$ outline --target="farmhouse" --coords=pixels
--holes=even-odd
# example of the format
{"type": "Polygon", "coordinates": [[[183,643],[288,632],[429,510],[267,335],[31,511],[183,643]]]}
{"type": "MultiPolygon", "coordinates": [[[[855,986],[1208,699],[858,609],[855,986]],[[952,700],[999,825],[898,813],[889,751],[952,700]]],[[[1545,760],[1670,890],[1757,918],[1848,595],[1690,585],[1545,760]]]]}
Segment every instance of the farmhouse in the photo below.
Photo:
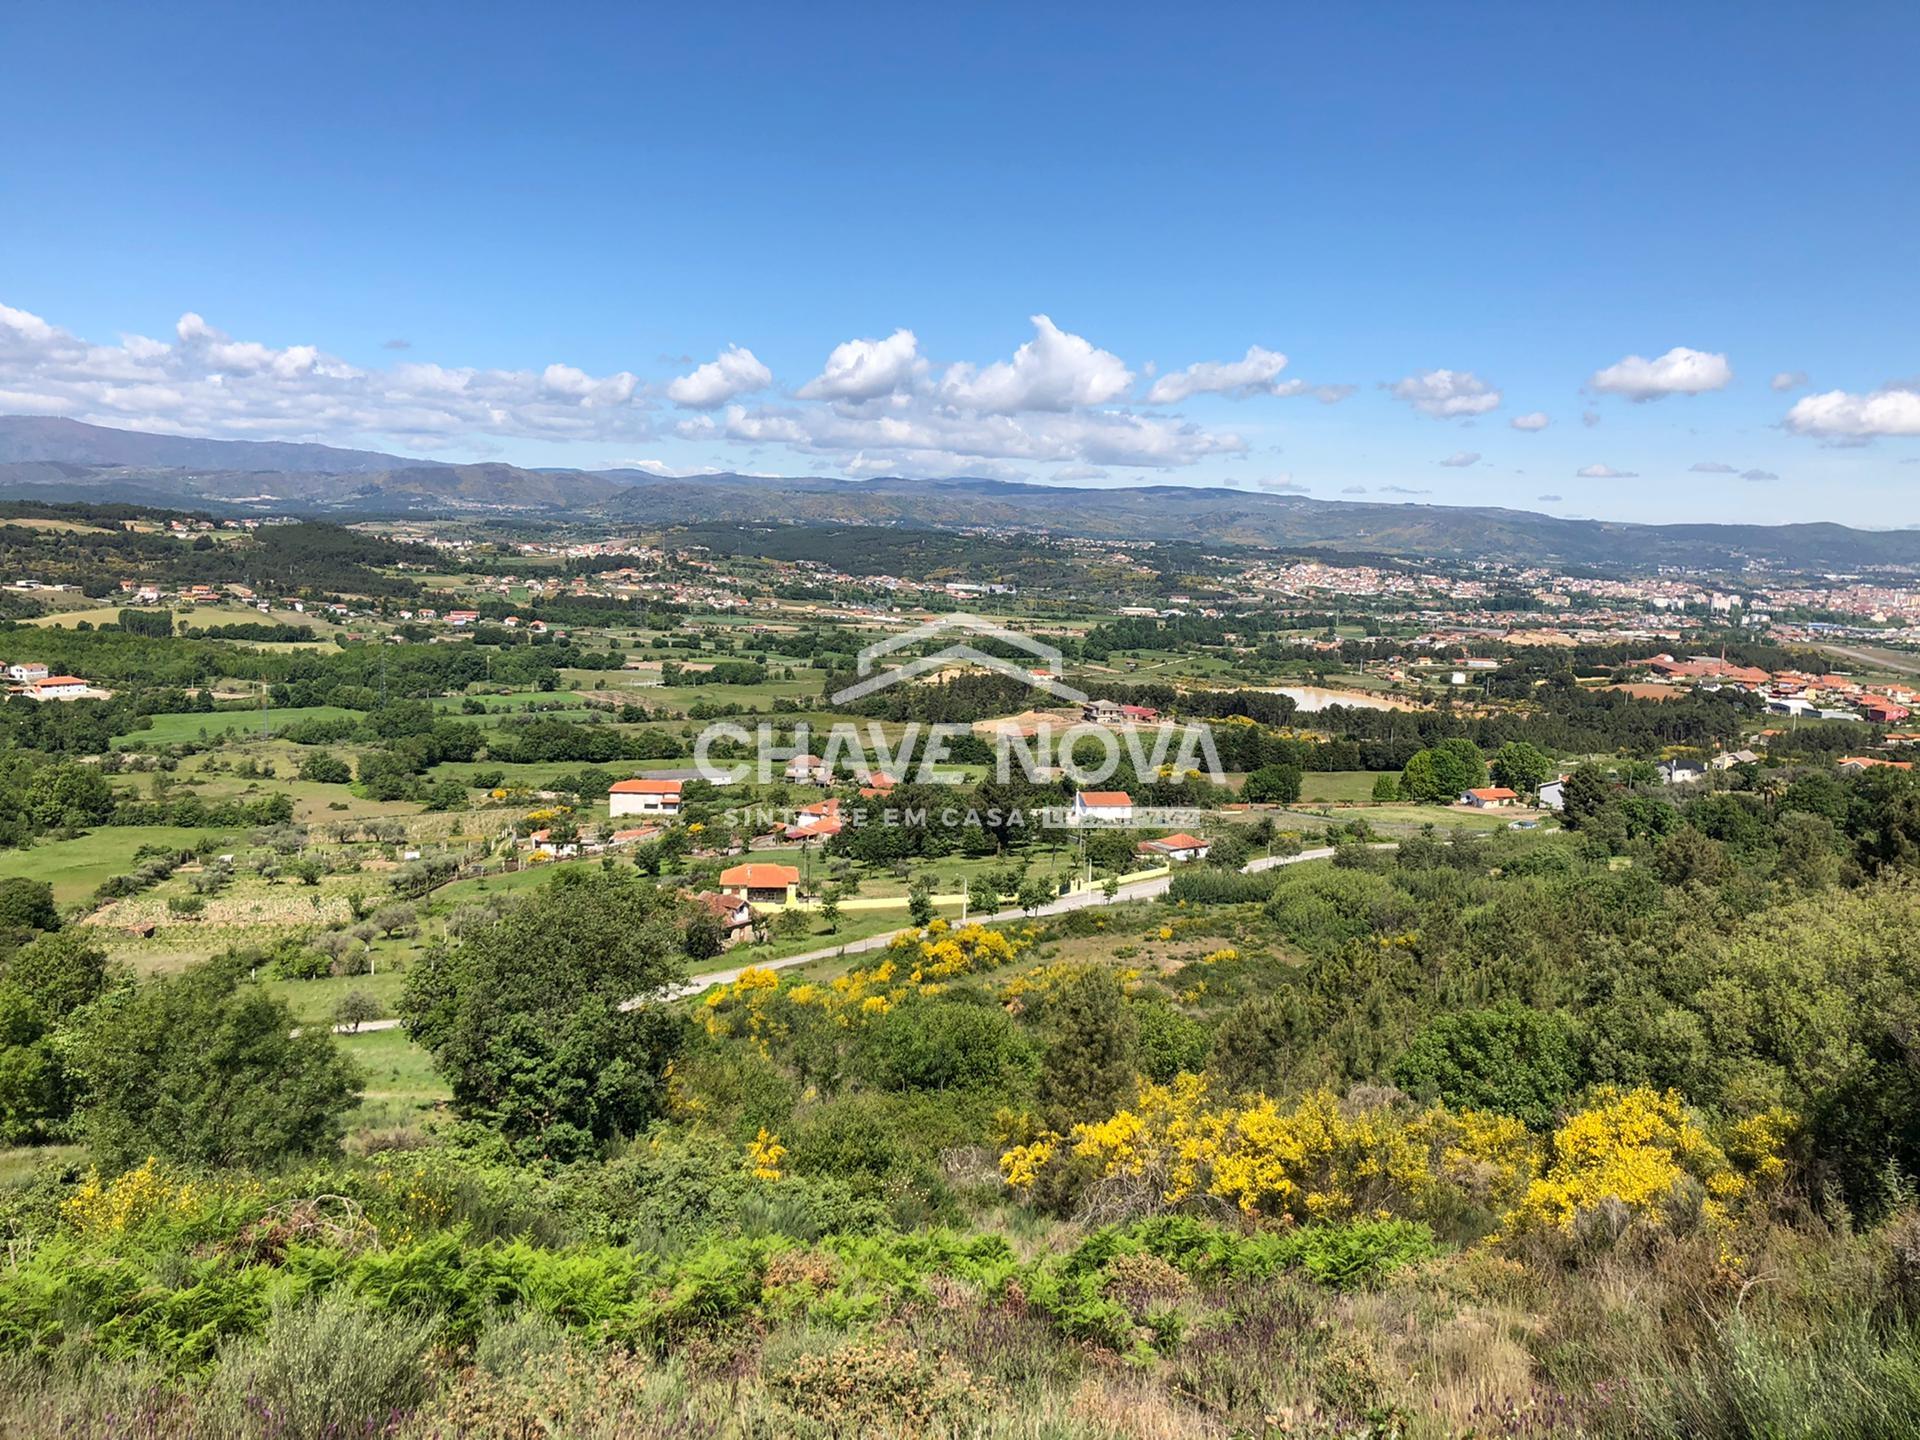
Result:
{"type": "Polygon", "coordinates": [[[752,862],[735,866],[721,872],[718,881],[722,893],[755,904],[791,904],[795,899],[800,876],[796,867],[764,862],[752,862]]]}
{"type": "Polygon", "coordinates": [[[840,801],[835,797],[799,809],[793,823],[785,827],[784,834],[788,840],[825,839],[838,834],[842,828],[840,801]]]}
{"type": "Polygon", "coordinates": [[[609,818],[640,814],[651,815],[678,815],[681,806],[683,782],[676,779],[631,778],[614,782],[609,791],[609,818]]]}
{"type": "Polygon", "coordinates": [[[1517,802],[1519,798],[1518,792],[1506,787],[1480,787],[1463,792],[1458,803],[1480,809],[1497,808],[1509,806],[1517,802]]]}
{"type": "Polygon", "coordinates": [[[66,700],[98,696],[105,693],[95,690],[84,678],[68,675],[51,676],[31,682],[27,692],[30,698],[37,700],[66,700]]]}
{"type": "Polygon", "coordinates": [[[1076,794],[1067,818],[1070,825],[1103,824],[1129,824],[1133,818],[1133,802],[1130,793],[1122,791],[1081,791],[1076,794]]]}
{"type": "Polygon", "coordinates": [[[808,753],[794,757],[787,765],[783,773],[785,779],[790,782],[826,784],[830,775],[824,762],[818,757],[808,753]]]}
{"type": "Polygon", "coordinates": [[[749,937],[753,926],[752,908],[749,902],[741,897],[706,890],[693,896],[693,902],[715,916],[720,922],[725,932],[725,944],[730,947],[749,937]]]}
{"type": "Polygon", "coordinates": [[[1171,863],[1188,863],[1206,858],[1210,850],[1210,841],[1182,832],[1178,832],[1158,839],[1143,841],[1137,846],[1138,852],[1149,857],[1164,859],[1171,863]]]}

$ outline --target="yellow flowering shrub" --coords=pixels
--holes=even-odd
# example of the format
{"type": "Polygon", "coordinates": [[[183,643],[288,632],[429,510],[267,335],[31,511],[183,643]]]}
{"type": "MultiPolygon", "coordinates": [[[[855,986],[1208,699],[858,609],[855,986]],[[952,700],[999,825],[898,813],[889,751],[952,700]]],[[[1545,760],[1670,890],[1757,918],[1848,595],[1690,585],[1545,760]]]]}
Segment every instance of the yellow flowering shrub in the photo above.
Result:
{"type": "Polygon", "coordinates": [[[1517,1197],[1532,1172],[1525,1129],[1504,1117],[1433,1110],[1415,1113],[1395,1105],[1351,1106],[1324,1089],[1286,1104],[1260,1096],[1247,1105],[1212,1104],[1204,1077],[1182,1073],[1166,1084],[1142,1084],[1135,1104],[1101,1121],[1076,1125],[1066,1137],[1045,1136],[1008,1149],[1000,1163],[1007,1184],[1029,1190],[1045,1169],[1066,1154],[1093,1162],[1101,1179],[1131,1179],[1150,1187],[1161,1203],[1174,1206],[1201,1194],[1230,1202],[1249,1217],[1338,1218],[1390,1209],[1419,1209],[1442,1185],[1484,1200],[1517,1197]]]}
{"type": "Polygon", "coordinates": [[[827,983],[801,982],[786,986],[776,971],[750,966],[734,983],[711,990],[705,999],[705,1026],[713,1036],[753,1038],[765,1049],[769,1041],[790,1032],[790,1007],[815,1007],[841,1025],[852,1025],[858,1017],[883,1015],[914,994],[936,994],[955,977],[1002,968],[1030,948],[1031,937],[991,931],[977,924],[956,929],[937,919],[924,930],[908,929],[892,937],[880,962],[868,968],[855,969],[827,983]]]}
{"type": "Polygon", "coordinates": [[[150,1155],[143,1165],[104,1182],[96,1169],[90,1169],[86,1179],[62,1205],[63,1219],[79,1234],[93,1240],[139,1230],[156,1221],[187,1224],[199,1220],[204,1212],[203,1195],[191,1180],[176,1180],[161,1169],[156,1158],[150,1155]]]}
{"type": "Polygon", "coordinates": [[[1159,1204],[1173,1206],[1203,1195],[1228,1202],[1250,1218],[1339,1219],[1383,1213],[1446,1212],[1466,1203],[1502,1218],[1503,1234],[1536,1226],[1569,1229],[1578,1213],[1611,1198],[1638,1215],[1658,1218],[1661,1204],[1689,1177],[1701,1183],[1708,1221],[1724,1221],[1732,1206],[1785,1175],[1783,1149],[1793,1118],[1777,1110],[1736,1123],[1717,1144],[1673,1093],[1602,1088],[1544,1144],[1510,1116],[1435,1106],[1417,1109],[1400,1100],[1353,1104],[1324,1089],[1284,1103],[1258,1095],[1238,1104],[1213,1102],[1205,1078],[1183,1073],[1164,1085],[1142,1083],[1135,1103],[1100,1121],[1076,1124],[1066,1136],[1041,1134],[1006,1148],[999,1165],[1006,1184],[1028,1192],[1053,1168],[1069,1160],[1088,1163],[1101,1181],[1134,1181],[1159,1204]]]}
{"type": "Polygon", "coordinates": [[[1786,1170],[1781,1151],[1791,1123],[1785,1112],[1773,1112],[1732,1126],[1727,1137],[1740,1163],[1712,1139],[1675,1091],[1660,1093],[1644,1087],[1626,1091],[1609,1086],[1596,1089],[1587,1107],[1569,1117],[1551,1136],[1544,1174],[1530,1185],[1522,1202],[1508,1217],[1509,1229],[1572,1229],[1578,1215],[1606,1201],[1619,1201],[1636,1217],[1660,1223],[1662,1206],[1687,1179],[1698,1181],[1708,1195],[1701,1208],[1710,1224],[1726,1220],[1729,1206],[1745,1198],[1754,1182],[1776,1179],[1786,1170]]]}
{"type": "Polygon", "coordinates": [[[788,1152],[777,1136],[771,1133],[763,1126],[753,1141],[749,1142],[746,1148],[746,1160],[751,1172],[756,1179],[771,1181],[779,1180],[782,1175],[781,1164],[788,1152]]]}

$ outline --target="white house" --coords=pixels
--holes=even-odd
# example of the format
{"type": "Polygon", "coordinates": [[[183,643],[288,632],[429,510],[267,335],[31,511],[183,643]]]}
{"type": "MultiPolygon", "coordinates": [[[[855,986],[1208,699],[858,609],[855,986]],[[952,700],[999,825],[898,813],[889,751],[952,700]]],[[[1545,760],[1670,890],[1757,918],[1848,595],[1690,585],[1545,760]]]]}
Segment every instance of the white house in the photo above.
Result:
{"type": "Polygon", "coordinates": [[[45,664],[13,664],[8,666],[6,672],[9,678],[18,682],[31,683],[47,679],[49,672],[45,664]]]}
{"type": "Polygon", "coordinates": [[[1183,831],[1160,838],[1141,842],[1136,849],[1144,856],[1166,860],[1170,863],[1188,863],[1204,859],[1210,853],[1210,842],[1183,831]]]}
{"type": "Polygon", "coordinates": [[[1538,803],[1543,808],[1557,811],[1564,809],[1566,777],[1561,777],[1541,785],[1538,791],[1538,803]]]}
{"type": "Polygon", "coordinates": [[[830,777],[827,768],[819,757],[809,754],[795,756],[785,767],[784,777],[788,782],[826,784],[830,777]]]}
{"type": "Polygon", "coordinates": [[[616,781],[609,790],[609,818],[633,815],[678,815],[681,806],[683,781],[639,778],[616,781]]]}
{"type": "Polygon", "coordinates": [[[28,694],[35,700],[63,700],[83,698],[96,693],[85,679],[69,675],[47,677],[31,682],[28,694]]]}
{"type": "Polygon", "coordinates": [[[1102,825],[1123,825],[1133,821],[1133,802],[1129,793],[1122,791],[1079,791],[1075,796],[1067,818],[1069,825],[1097,824],[1102,825]]]}

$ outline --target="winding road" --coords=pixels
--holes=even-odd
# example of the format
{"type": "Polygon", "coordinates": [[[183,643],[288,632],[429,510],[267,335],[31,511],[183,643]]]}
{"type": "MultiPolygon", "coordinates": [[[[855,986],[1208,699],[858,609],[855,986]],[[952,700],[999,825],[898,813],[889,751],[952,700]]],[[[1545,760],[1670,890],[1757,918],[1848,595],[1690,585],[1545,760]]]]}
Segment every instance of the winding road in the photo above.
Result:
{"type": "MultiPolygon", "coordinates": [[[[636,997],[624,1003],[628,1009],[652,999],[676,1000],[698,995],[711,988],[736,982],[746,969],[779,970],[881,949],[889,944],[895,931],[697,975],[653,997],[636,997]]],[[[1101,890],[1089,890],[1058,897],[1028,912],[1016,907],[981,916],[968,916],[968,923],[990,924],[1061,914],[1080,909],[1159,897],[1169,889],[1170,874],[1120,886],[1110,901],[1101,890]]],[[[1259,857],[1240,868],[1247,874],[1284,866],[1329,858],[1335,853],[1333,846],[1306,849],[1294,855],[1259,857]]],[[[337,1025],[334,1033],[353,1034],[396,1029],[402,1022],[396,1018],[365,1022],[357,1027],[337,1025]]]]}

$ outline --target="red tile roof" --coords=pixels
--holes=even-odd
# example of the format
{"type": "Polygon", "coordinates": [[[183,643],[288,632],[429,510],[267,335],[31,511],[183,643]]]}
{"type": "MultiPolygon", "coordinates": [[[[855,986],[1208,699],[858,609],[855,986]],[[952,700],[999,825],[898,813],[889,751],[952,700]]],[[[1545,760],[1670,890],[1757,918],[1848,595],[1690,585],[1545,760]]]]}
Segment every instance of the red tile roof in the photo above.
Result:
{"type": "Polygon", "coordinates": [[[739,865],[723,871],[719,877],[719,884],[728,888],[768,889],[783,888],[798,884],[799,872],[797,868],[778,864],[759,862],[739,865]]]}
{"type": "Polygon", "coordinates": [[[681,794],[684,782],[677,779],[669,780],[638,778],[617,781],[610,788],[610,793],[668,795],[677,796],[681,794]]]}
{"type": "Polygon", "coordinates": [[[1076,799],[1084,806],[1091,808],[1113,808],[1130,807],[1133,802],[1129,793],[1122,791],[1080,791],[1076,799]]]}

